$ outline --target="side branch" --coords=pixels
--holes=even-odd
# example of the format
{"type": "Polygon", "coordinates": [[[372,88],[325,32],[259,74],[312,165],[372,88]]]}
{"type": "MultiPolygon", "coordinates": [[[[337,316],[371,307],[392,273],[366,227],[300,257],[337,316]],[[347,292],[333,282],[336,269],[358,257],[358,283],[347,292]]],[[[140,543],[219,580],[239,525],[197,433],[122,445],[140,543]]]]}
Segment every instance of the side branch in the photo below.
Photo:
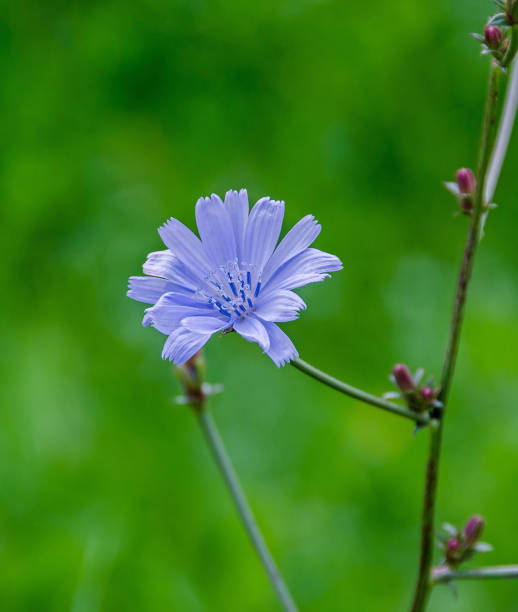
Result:
{"type": "Polygon", "coordinates": [[[412,411],[406,408],[370,394],[349,385],[321,371],[300,359],[295,359],[291,363],[294,367],[322,383],[344,394],[363,402],[389,412],[412,420],[423,425],[429,423],[431,418],[426,414],[420,414],[412,411]]]}
{"type": "Polygon", "coordinates": [[[432,585],[449,582],[453,580],[494,579],[509,579],[518,578],[518,565],[508,565],[506,566],[494,566],[465,570],[453,570],[445,566],[437,566],[432,569],[430,581],[432,585]]]}

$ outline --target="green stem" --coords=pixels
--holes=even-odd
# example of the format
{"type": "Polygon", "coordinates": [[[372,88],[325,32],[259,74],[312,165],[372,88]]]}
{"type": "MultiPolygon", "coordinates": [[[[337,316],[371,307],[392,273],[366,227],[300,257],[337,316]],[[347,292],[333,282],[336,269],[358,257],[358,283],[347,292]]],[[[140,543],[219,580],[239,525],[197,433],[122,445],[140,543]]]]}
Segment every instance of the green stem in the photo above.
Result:
{"type": "Polygon", "coordinates": [[[297,608],[291,595],[281,575],[260,531],[254,516],[241,486],[237,475],[225,448],[223,441],[209,412],[202,406],[196,406],[194,410],[209,447],[225,481],[240,517],[276,593],[283,609],[287,612],[297,612],[297,608]]]}
{"type": "Polygon", "coordinates": [[[408,409],[378,397],[374,396],[332,377],[300,359],[295,359],[291,363],[294,367],[322,383],[344,394],[397,415],[410,419],[420,424],[427,424],[431,419],[425,414],[419,414],[408,409]]]}
{"type": "Polygon", "coordinates": [[[509,46],[501,63],[503,67],[508,67],[513,60],[517,52],[518,48],[518,33],[517,26],[513,26],[511,29],[511,33],[509,42],[509,46]]]}
{"type": "Polygon", "coordinates": [[[460,579],[466,580],[475,579],[509,579],[518,578],[518,565],[510,565],[506,566],[494,566],[465,570],[452,570],[445,566],[439,566],[432,569],[430,580],[432,585],[438,584],[460,579]]]}
{"type": "MultiPolygon", "coordinates": [[[[479,239],[481,219],[484,207],[483,195],[487,169],[493,146],[497,115],[499,84],[501,70],[496,63],[492,61],[479,153],[479,160],[477,170],[477,187],[474,199],[474,207],[458,283],[448,342],[443,366],[439,398],[442,402],[445,411],[456,362],[469,282],[471,278],[476,250],[479,239]]],[[[426,608],[430,590],[430,570],[433,558],[435,511],[438,476],[444,418],[444,410],[437,427],[430,428],[430,444],[427,464],[422,519],[419,570],[411,612],[421,612],[426,608]]]]}

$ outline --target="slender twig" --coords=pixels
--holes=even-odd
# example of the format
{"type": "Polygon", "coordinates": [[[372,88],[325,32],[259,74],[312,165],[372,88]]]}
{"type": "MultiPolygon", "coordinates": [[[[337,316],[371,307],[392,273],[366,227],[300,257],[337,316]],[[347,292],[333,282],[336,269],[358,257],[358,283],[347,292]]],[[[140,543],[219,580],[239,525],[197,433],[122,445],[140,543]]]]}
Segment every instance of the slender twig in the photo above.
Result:
{"type": "Polygon", "coordinates": [[[506,566],[492,566],[466,570],[453,570],[445,566],[439,566],[432,569],[430,581],[432,585],[452,581],[450,580],[490,579],[511,579],[518,578],[518,565],[508,565],[506,566]]]}
{"type": "Polygon", "coordinates": [[[226,483],[239,515],[257,553],[269,578],[283,608],[287,612],[297,612],[297,608],[291,595],[281,575],[260,531],[254,516],[241,486],[237,475],[225,448],[223,441],[209,412],[202,406],[195,409],[198,421],[218,466],[226,483]]]}
{"type": "Polygon", "coordinates": [[[497,106],[501,68],[492,60],[482,131],[477,172],[477,187],[474,199],[474,207],[458,283],[446,352],[443,366],[439,399],[444,404],[443,417],[436,428],[429,428],[431,437],[426,472],[421,532],[421,542],[419,570],[411,612],[420,612],[425,609],[430,589],[430,570],[433,558],[435,508],[444,415],[457,357],[468,287],[472,272],[477,245],[479,241],[480,227],[484,205],[483,199],[485,179],[494,141],[494,135],[497,116],[497,106]]]}
{"type": "Polygon", "coordinates": [[[363,402],[400,416],[405,417],[423,425],[429,423],[431,418],[426,414],[420,414],[412,411],[404,407],[367,393],[361,390],[351,386],[321,371],[300,359],[295,359],[291,363],[295,368],[328,386],[344,394],[359,400],[363,402]]]}

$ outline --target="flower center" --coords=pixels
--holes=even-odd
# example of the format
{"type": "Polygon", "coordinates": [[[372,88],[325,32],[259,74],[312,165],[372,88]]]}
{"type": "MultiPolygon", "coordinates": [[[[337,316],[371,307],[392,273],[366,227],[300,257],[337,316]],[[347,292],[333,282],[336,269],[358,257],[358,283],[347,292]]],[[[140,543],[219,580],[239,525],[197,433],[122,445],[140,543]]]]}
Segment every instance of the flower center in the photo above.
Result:
{"type": "Polygon", "coordinates": [[[235,318],[240,318],[254,309],[254,303],[261,290],[261,275],[256,266],[242,262],[240,267],[237,258],[233,261],[228,263],[224,266],[220,266],[211,271],[205,279],[208,287],[197,292],[200,298],[204,299],[222,314],[230,319],[235,318]]]}

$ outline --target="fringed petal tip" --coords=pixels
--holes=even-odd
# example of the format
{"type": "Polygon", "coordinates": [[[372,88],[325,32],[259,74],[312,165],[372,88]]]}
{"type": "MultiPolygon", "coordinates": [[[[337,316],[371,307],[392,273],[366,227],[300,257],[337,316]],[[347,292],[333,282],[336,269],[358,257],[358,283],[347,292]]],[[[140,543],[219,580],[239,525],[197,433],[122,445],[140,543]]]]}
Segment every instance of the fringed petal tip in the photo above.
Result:
{"type": "Polygon", "coordinates": [[[288,364],[295,359],[299,359],[299,355],[297,351],[296,350],[290,355],[288,355],[277,360],[272,359],[278,368],[283,367],[288,364]]]}

